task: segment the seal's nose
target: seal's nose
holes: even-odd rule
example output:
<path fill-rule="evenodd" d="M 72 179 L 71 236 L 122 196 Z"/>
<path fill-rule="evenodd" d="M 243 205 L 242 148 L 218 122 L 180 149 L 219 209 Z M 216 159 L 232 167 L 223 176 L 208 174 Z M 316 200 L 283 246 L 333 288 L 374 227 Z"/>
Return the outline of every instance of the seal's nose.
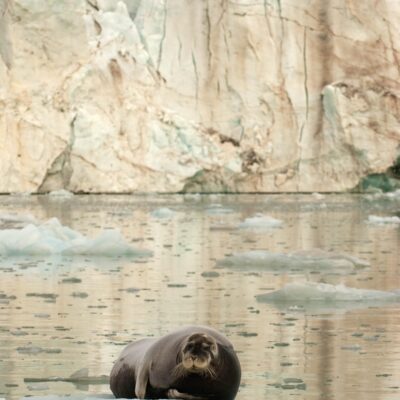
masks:
<path fill-rule="evenodd" d="M 184 358 L 183 363 L 184 368 L 189 369 L 191 369 L 192 368 L 194 364 L 194 360 L 193 357 L 189 356 Z"/>

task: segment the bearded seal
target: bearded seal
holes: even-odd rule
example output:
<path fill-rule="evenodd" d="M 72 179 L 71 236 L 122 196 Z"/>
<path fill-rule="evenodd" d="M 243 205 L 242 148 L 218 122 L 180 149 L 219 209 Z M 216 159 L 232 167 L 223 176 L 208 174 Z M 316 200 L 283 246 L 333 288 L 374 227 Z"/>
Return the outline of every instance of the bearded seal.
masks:
<path fill-rule="evenodd" d="M 208 399 L 223 400 L 233 400 L 237 394 L 241 377 L 241 368 L 238 358 L 230 341 L 223 335 L 210 327 L 200 326 L 187 326 L 179 329 L 160 338 L 149 338 L 138 340 L 126 346 L 115 363 L 110 374 L 110 388 L 116 398 L 128 398 L 151 399 L 162 398 L 192 400 Z"/>

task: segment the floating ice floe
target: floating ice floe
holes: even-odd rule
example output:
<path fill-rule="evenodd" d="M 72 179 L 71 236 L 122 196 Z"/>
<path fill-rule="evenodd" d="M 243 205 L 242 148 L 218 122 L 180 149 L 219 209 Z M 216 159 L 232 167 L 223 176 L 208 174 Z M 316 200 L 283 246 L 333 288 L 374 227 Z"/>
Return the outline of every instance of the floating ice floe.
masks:
<path fill-rule="evenodd" d="M 208 208 L 206 210 L 207 214 L 212 215 L 222 215 L 229 214 L 233 213 L 233 209 L 225 207 L 219 204 L 213 204 Z"/>
<path fill-rule="evenodd" d="M 174 211 L 169 208 L 165 207 L 161 207 L 152 211 L 151 214 L 152 217 L 165 219 L 173 217 L 175 215 L 175 211 Z"/>
<path fill-rule="evenodd" d="M 153 252 L 134 248 L 126 241 L 118 230 L 112 229 L 108 229 L 101 232 L 96 238 L 92 239 L 88 238 L 82 234 L 68 227 L 62 225 L 57 218 L 53 218 L 39 225 L 29 224 L 21 229 L 8 229 L 0 230 L 0 255 L 47 255 L 52 254 L 75 255 L 110 256 L 126 255 L 144 257 L 151 256 Z"/>
<path fill-rule="evenodd" d="M 48 195 L 52 198 L 60 198 L 65 199 L 74 197 L 74 193 L 64 189 L 60 189 L 60 190 L 51 191 Z"/>
<path fill-rule="evenodd" d="M 367 261 L 345 254 L 329 252 L 319 249 L 304 251 L 299 251 L 288 253 L 276 253 L 265 250 L 255 250 L 246 252 L 236 253 L 221 260 L 217 261 L 217 265 L 221 267 L 241 268 L 263 270 L 279 270 L 283 271 L 294 270 L 306 270 L 347 269 L 368 267 L 370 265 Z"/>
<path fill-rule="evenodd" d="M 400 218 L 396 216 L 391 216 L 383 217 L 374 215 L 370 215 L 368 218 L 368 222 L 374 224 L 400 224 Z"/>
<path fill-rule="evenodd" d="M 368 194 L 364 196 L 365 199 L 370 201 L 381 200 L 400 200 L 400 189 L 397 190 L 392 192 Z"/>
<path fill-rule="evenodd" d="M 266 229 L 279 227 L 283 225 L 283 223 L 281 220 L 268 216 L 261 214 L 256 214 L 256 215 L 252 217 L 246 218 L 243 222 L 239 223 L 237 227 L 240 229 Z"/>
<path fill-rule="evenodd" d="M 325 199 L 326 196 L 320 193 L 316 192 L 314 192 L 313 194 L 312 192 L 312 197 L 316 199 L 316 200 L 320 200 Z"/>
<path fill-rule="evenodd" d="M 261 302 L 270 303 L 283 306 L 290 306 L 291 309 L 326 308 L 343 308 L 347 309 L 358 308 L 363 308 L 373 306 L 377 306 L 394 303 L 400 303 L 400 291 L 386 291 L 350 288 L 342 284 L 335 285 L 320 283 L 307 282 L 305 283 L 291 283 L 276 291 L 256 296 L 256 299 Z"/>
<path fill-rule="evenodd" d="M 397 191 L 385 193 L 385 197 L 391 199 L 400 199 L 400 189 L 395 190 Z"/>

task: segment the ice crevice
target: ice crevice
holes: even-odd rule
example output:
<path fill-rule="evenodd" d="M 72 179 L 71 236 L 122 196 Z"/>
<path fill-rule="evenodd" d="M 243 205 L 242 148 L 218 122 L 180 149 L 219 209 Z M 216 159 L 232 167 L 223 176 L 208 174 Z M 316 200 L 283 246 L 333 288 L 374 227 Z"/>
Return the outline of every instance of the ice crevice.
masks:
<path fill-rule="evenodd" d="M 211 33 L 212 35 L 211 29 L 212 29 L 210 13 L 209 5 L 209 1 L 207 0 L 206 9 L 206 31 L 207 29 L 206 38 L 207 42 L 208 62 L 208 67 L 210 71 L 211 69 L 212 54 L 211 41 Z"/>
<path fill-rule="evenodd" d="M 199 78 L 197 64 L 195 54 L 196 53 L 192 52 L 192 63 L 194 72 L 195 80 L 195 97 L 197 101 L 199 97 Z"/>
<path fill-rule="evenodd" d="M 157 70 L 160 70 L 161 63 L 162 59 L 164 42 L 165 42 L 167 27 L 167 23 L 168 9 L 167 4 L 168 0 L 164 0 L 163 3 L 164 11 L 163 26 L 162 35 L 160 41 L 158 57 L 157 64 Z"/>
<path fill-rule="evenodd" d="M 75 125 L 76 115 L 72 118 L 70 125 L 70 135 L 69 140 L 64 148 L 60 154 L 56 157 L 47 171 L 37 191 L 40 193 L 46 192 L 50 190 L 54 190 L 55 186 L 58 189 L 67 189 L 69 185 L 73 172 L 71 161 L 71 155 L 73 151 L 73 147 L 75 142 L 75 131 L 74 123 Z"/>

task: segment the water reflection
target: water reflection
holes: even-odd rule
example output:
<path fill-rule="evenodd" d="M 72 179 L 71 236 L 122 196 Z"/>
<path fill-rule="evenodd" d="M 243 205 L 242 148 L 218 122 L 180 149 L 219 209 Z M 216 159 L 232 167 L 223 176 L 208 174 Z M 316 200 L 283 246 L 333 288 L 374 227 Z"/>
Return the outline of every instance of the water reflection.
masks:
<path fill-rule="evenodd" d="M 383 400 L 398 399 L 400 395 L 400 306 L 370 307 L 346 311 L 321 310 L 280 309 L 271 304 L 258 302 L 255 296 L 278 289 L 291 282 L 322 282 L 334 285 L 342 283 L 350 287 L 387 291 L 400 288 L 399 267 L 400 230 L 397 224 L 373 225 L 366 223 L 369 215 L 395 215 L 399 208 L 400 199 L 370 199 L 360 196 L 262 196 L 78 196 L 65 200 L 46 197 L 0 197 L 0 214 L 30 214 L 40 222 L 56 216 L 66 226 L 92 237 L 105 228 L 118 228 L 135 247 L 152 250 L 155 254 L 150 259 L 70 257 L 21 257 L 0 259 L 0 396 L 15 399 L 25 395 L 108 394 L 108 384 L 77 385 L 72 382 L 28 382 L 29 378 L 68 377 L 76 371 L 87 367 L 92 378 L 108 374 L 113 361 L 127 342 L 143 336 L 161 335 L 183 324 L 208 324 L 224 332 L 236 346 L 242 365 L 243 377 L 238 399 L 326 399 Z M 278 270 L 216 268 L 217 262 L 235 253 L 262 250 L 278 253 L 288 253 L 316 248 L 351 255 L 369 262 L 369 268 L 321 271 L 316 268 Z M 240 223 L 259 214 L 282 221 L 282 225 L 261 229 L 238 229 Z M 13 227 L 14 221 L 0 221 L 1 229 Z"/>

